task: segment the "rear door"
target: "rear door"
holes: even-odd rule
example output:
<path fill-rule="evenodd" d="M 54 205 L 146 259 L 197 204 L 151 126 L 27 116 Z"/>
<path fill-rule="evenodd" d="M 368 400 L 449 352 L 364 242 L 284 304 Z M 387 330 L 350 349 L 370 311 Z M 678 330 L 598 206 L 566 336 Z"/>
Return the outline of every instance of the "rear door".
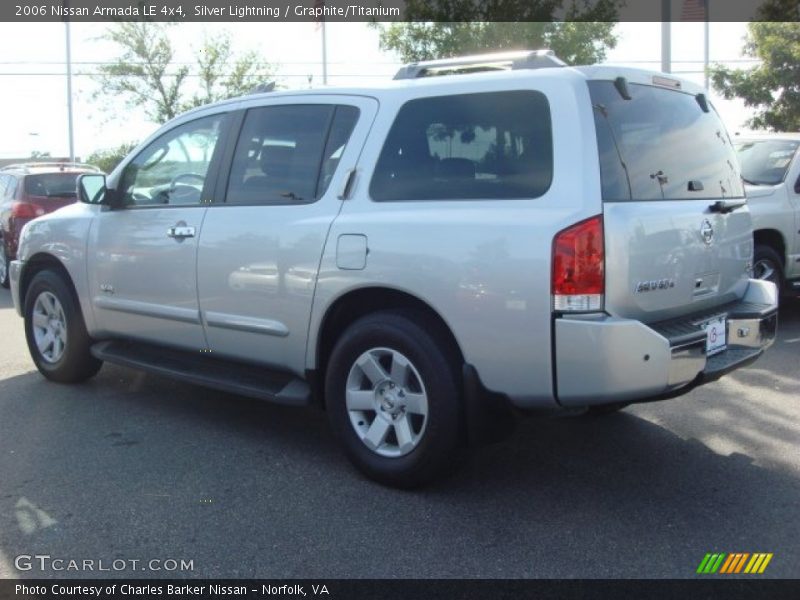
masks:
<path fill-rule="evenodd" d="M 356 163 L 377 109 L 377 100 L 361 97 L 315 95 L 278 98 L 266 105 L 258 99 L 240 116 L 239 135 L 224 163 L 231 166 L 220 178 L 217 196 L 225 201 L 209 206 L 198 249 L 198 293 L 209 350 L 216 355 L 292 370 L 302 375 L 305 368 L 305 345 L 320 260 L 330 226 L 340 211 L 342 192 Z"/>
<path fill-rule="evenodd" d="M 606 247 L 606 310 L 613 315 L 651 322 L 710 309 L 741 297 L 752 255 L 751 219 L 747 209 L 737 160 L 727 133 L 716 112 L 703 97 L 674 88 L 630 83 L 625 86 L 609 81 L 589 81 L 600 154 Z"/>

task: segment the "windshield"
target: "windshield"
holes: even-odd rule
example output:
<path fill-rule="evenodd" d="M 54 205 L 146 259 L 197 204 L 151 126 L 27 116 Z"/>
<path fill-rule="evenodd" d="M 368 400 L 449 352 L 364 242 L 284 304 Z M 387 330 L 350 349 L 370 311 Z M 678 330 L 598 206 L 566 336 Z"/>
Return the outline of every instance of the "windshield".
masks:
<path fill-rule="evenodd" d="M 26 176 L 24 186 L 26 194 L 30 196 L 51 197 L 76 197 L 76 180 L 81 173 L 55 173 L 31 175 Z"/>
<path fill-rule="evenodd" d="M 624 99 L 612 81 L 590 81 L 588 85 L 593 105 L 600 157 L 602 192 L 604 201 L 696 199 L 743 197 L 744 193 L 735 153 L 725 128 L 714 109 L 709 105 L 706 113 L 701 106 L 702 102 L 693 94 L 647 85 L 627 84 L 630 99 Z"/>
<path fill-rule="evenodd" d="M 742 140 L 735 143 L 736 148 L 741 167 L 742 176 L 746 183 L 757 185 L 775 185 L 784 181 L 790 164 L 800 144 L 800 140 Z"/>

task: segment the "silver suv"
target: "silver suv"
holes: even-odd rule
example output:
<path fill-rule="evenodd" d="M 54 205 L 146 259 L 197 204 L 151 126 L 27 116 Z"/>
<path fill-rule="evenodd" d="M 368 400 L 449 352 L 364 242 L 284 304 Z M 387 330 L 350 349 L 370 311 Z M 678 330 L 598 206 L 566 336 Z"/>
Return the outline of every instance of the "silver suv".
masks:
<path fill-rule="evenodd" d="M 754 276 L 774 282 L 781 291 L 800 293 L 800 205 L 800 133 L 775 133 L 736 138 L 734 144 L 738 154 L 754 227 Z"/>
<path fill-rule="evenodd" d="M 406 65 L 392 82 L 369 89 L 329 89 L 258 94 L 206 106 L 178 117 L 141 144 L 108 178 L 86 174 L 78 184 L 82 202 L 27 224 L 11 275 L 15 305 L 22 316 L 32 359 L 47 379 L 72 383 L 93 376 L 105 361 L 183 378 L 194 383 L 290 405 L 322 404 L 349 458 L 368 476 L 394 486 L 417 486 L 443 472 L 464 445 L 495 439 L 506 431 L 511 409 L 612 411 L 632 402 L 675 396 L 756 359 L 775 337 L 777 294 L 773 283 L 750 278 L 753 254 L 752 230 L 736 157 L 724 126 L 700 88 L 662 74 L 605 66 L 569 68 L 547 51 L 484 56 Z"/>

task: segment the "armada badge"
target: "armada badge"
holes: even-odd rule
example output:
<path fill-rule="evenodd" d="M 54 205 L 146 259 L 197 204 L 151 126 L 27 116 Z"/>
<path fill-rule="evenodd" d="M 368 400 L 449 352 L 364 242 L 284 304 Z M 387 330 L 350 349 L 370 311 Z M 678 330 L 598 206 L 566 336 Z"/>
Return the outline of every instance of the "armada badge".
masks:
<path fill-rule="evenodd" d="M 641 293 L 645 292 L 670 289 L 675 287 L 675 280 L 668 278 L 662 279 L 636 282 L 635 293 Z"/>

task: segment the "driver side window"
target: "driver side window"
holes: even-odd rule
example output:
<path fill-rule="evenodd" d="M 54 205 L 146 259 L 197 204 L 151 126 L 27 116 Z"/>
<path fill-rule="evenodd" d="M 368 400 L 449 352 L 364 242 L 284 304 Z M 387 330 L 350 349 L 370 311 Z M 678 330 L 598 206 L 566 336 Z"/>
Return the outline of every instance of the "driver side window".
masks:
<path fill-rule="evenodd" d="M 179 205 L 201 204 L 205 180 L 218 140 L 224 114 L 199 119 L 182 125 L 164 134 L 149 145 L 126 167 L 120 186 L 126 206 Z"/>

